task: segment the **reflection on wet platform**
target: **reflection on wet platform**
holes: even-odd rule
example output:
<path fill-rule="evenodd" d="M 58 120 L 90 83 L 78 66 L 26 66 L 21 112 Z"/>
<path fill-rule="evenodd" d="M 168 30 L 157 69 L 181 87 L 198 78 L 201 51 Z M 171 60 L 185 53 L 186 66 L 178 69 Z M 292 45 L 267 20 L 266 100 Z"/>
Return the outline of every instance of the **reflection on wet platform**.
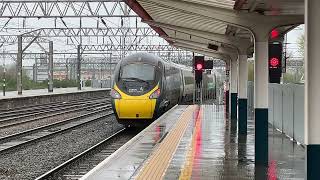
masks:
<path fill-rule="evenodd" d="M 224 110 L 222 106 L 208 105 L 203 105 L 199 111 L 200 115 L 195 116 L 194 122 L 190 124 L 184 135 L 172 160 L 166 172 L 165 179 L 243 179 L 304 179 L 304 149 L 292 142 L 284 135 L 275 130 L 269 126 L 269 167 L 255 165 L 254 156 L 254 123 L 251 117 L 248 121 L 248 135 L 240 135 L 238 132 L 237 122 L 232 121 L 225 118 Z M 188 169 L 190 172 L 186 171 L 188 165 L 193 167 Z M 197 122 L 202 123 L 198 129 Z M 190 150 L 195 152 L 191 155 Z M 200 120 L 196 117 L 203 117 Z"/>
<path fill-rule="evenodd" d="M 171 110 L 158 120 L 152 124 L 109 158 L 104 161 L 87 176 L 88 179 L 184 179 L 265 179 L 304 179 L 304 149 L 292 142 L 286 136 L 269 126 L 269 163 L 268 167 L 255 165 L 254 138 L 254 122 L 251 117 L 248 120 L 248 131 L 247 135 L 240 135 L 238 132 L 237 122 L 226 119 L 223 106 L 215 105 L 204 105 L 200 106 L 178 106 Z"/>

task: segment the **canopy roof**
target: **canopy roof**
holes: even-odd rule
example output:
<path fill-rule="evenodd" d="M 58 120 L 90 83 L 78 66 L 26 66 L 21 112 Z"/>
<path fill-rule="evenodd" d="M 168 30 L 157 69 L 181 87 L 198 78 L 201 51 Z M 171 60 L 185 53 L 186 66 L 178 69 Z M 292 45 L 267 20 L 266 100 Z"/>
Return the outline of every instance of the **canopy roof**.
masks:
<path fill-rule="evenodd" d="M 251 32 L 244 28 L 230 24 L 214 18 L 199 15 L 198 11 L 207 11 L 211 13 L 223 14 L 223 10 L 246 14 L 248 18 L 255 15 L 269 16 L 296 15 L 303 15 L 304 11 L 304 0 L 160 0 L 127 0 L 127 4 L 142 18 L 142 20 L 150 25 L 164 38 L 170 43 L 175 46 L 208 55 L 219 54 L 226 54 L 225 52 L 215 49 L 215 46 L 227 48 L 237 48 L 235 44 L 225 42 L 218 38 L 210 38 L 210 34 L 218 37 L 223 35 L 228 38 L 234 38 L 248 42 L 253 46 L 253 37 Z M 297 26 L 296 24 L 294 25 L 286 26 L 277 28 L 280 34 L 284 34 L 289 30 Z M 180 7 L 185 4 L 195 8 L 191 11 L 187 11 Z M 252 50 L 249 54 L 248 55 L 252 54 Z"/>

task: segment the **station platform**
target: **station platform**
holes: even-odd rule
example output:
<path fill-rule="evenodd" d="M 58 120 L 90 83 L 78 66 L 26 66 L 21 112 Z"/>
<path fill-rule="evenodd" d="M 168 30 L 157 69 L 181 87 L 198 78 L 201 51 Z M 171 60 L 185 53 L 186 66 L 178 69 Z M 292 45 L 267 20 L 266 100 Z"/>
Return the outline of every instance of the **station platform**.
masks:
<path fill-rule="evenodd" d="M 52 92 L 48 93 L 48 89 L 26 90 L 22 91 L 22 95 L 18 95 L 17 91 L 12 91 L 6 92 L 6 96 L 3 96 L 2 91 L 0 94 L 0 109 L 8 109 L 25 106 L 40 104 L 52 103 L 56 102 L 65 101 L 77 100 L 83 98 L 93 98 L 97 97 L 108 96 L 110 88 L 96 88 L 86 87 L 79 91 L 76 86 L 71 88 L 54 88 Z"/>
<path fill-rule="evenodd" d="M 269 129 L 269 163 L 268 167 L 255 165 L 254 156 L 254 123 L 251 117 L 248 121 L 248 131 L 247 135 L 238 135 L 236 123 L 232 122 L 225 118 L 224 107 L 221 105 L 179 105 L 171 109 L 110 156 L 81 178 L 82 180 L 123 179 L 216 179 L 273 179 L 304 179 L 304 148 L 292 142 L 285 136 L 270 126 Z"/>
<path fill-rule="evenodd" d="M 23 90 L 23 91 L 22 95 L 18 95 L 18 92 L 16 91 L 7 91 L 4 97 L 1 91 L 0 93 L 0 100 L 5 99 L 20 98 L 29 97 L 40 96 L 53 95 L 64 94 L 80 92 L 92 91 L 103 90 L 107 90 L 110 88 L 97 88 L 85 87 L 81 89 L 83 90 L 78 90 L 77 87 L 72 87 L 70 88 L 55 88 L 54 87 L 53 92 L 49 93 L 48 90 L 49 89 L 43 89 L 27 90 Z"/>

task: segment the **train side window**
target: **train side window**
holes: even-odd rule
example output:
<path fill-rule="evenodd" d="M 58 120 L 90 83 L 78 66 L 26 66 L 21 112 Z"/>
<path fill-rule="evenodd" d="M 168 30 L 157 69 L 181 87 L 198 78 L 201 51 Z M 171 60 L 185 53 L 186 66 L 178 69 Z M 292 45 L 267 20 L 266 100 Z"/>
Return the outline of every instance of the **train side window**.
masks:
<path fill-rule="evenodd" d="M 193 77 L 187 76 L 183 77 L 185 78 L 185 83 L 188 84 L 193 84 Z"/>

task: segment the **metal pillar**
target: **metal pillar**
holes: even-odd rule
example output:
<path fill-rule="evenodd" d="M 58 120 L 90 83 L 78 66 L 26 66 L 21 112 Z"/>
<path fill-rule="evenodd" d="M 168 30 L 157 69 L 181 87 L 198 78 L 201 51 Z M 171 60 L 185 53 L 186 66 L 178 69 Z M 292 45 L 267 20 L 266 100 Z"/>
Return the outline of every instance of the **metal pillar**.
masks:
<path fill-rule="evenodd" d="M 268 77 L 268 36 L 268 32 L 256 34 L 255 41 L 255 51 L 254 74 L 254 105 L 255 111 L 254 115 L 255 121 L 255 163 L 258 164 L 268 165 Z"/>
<path fill-rule="evenodd" d="M 110 57 L 108 58 L 110 58 L 109 62 L 109 66 L 110 80 L 110 88 L 114 88 L 112 86 L 112 78 L 113 80 L 112 75 L 112 57 L 110 53 Z"/>
<path fill-rule="evenodd" d="M 7 95 L 6 94 L 6 68 L 4 64 L 3 69 L 3 96 Z"/>
<path fill-rule="evenodd" d="M 320 120 L 319 122 L 320 113 L 319 109 L 320 105 L 320 83 L 319 81 L 320 73 L 319 69 L 320 65 L 319 56 L 320 58 L 320 34 L 319 36 L 320 28 L 319 19 L 320 13 L 319 9 L 320 5 L 320 0 L 306 0 L 305 3 L 305 70 L 305 128 L 306 160 L 306 179 L 310 180 L 314 180 L 319 179 L 320 175 L 319 167 L 320 163 Z"/>
<path fill-rule="evenodd" d="M 230 90 L 231 90 L 230 102 L 231 108 L 230 107 L 231 113 L 231 120 L 236 121 L 237 121 L 237 85 L 238 73 L 237 56 L 234 55 L 231 59 L 231 86 Z"/>
<path fill-rule="evenodd" d="M 17 87 L 18 95 L 22 95 L 22 52 L 23 54 L 22 45 L 22 36 L 19 35 L 18 38 L 18 49 L 17 58 L 16 67 L 17 83 Z"/>
<path fill-rule="evenodd" d="M 53 41 L 50 41 L 49 44 L 49 57 L 48 72 L 48 92 L 53 92 Z"/>
<path fill-rule="evenodd" d="M 230 102 L 229 104 L 230 90 L 230 59 L 224 62 L 226 62 L 226 73 L 225 88 L 224 86 L 225 92 L 225 107 L 226 117 L 229 118 L 229 111 L 230 107 L 229 109 Z"/>
<path fill-rule="evenodd" d="M 35 76 L 36 72 L 35 74 L 36 64 L 33 64 L 33 82 L 36 82 Z"/>
<path fill-rule="evenodd" d="M 77 78 L 78 90 L 81 90 L 81 45 L 78 45 L 77 48 Z"/>
<path fill-rule="evenodd" d="M 239 58 L 239 83 L 238 94 L 239 98 L 238 99 L 238 115 L 239 119 L 238 123 L 239 131 L 240 134 L 247 134 L 247 87 L 248 75 L 248 71 L 247 54 L 245 53 L 240 53 Z"/>
<path fill-rule="evenodd" d="M 6 67 L 5 58 L 4 51 L 5 51 L 3 47 L 3 96 L 7 95 L 6 94 Z"/>
<path fill-rule="evenodd" d="M 37 65 L 38 67 L 37 63 L 37 59 L 35 56 L 35 64 L 33 66 L 33 81 L 36 82 L 37 82 Z"/>
<path fill-rule="evenodd" d="M 64 57 L 64 58 L 66 62 L 66 78 L 64 79 L 69 80 L 69 60 L 65 58 L 65 54 Z"/>

